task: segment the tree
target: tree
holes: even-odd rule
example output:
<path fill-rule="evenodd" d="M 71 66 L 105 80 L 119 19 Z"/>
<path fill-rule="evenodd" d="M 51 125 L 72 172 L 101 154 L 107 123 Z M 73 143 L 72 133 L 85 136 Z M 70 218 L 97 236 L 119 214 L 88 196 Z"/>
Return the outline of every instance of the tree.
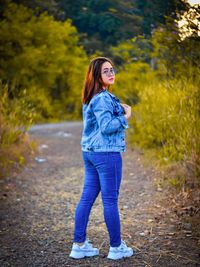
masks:
<path fill-rule="evenodd" d="M 131 1 L 123 1 L 119 0 L 115 1 L 111 0 L 96 1 L 98 0 L 81 1 L 77 1 L 76 6 L 72 1 L 59 0 L 60 7 L 65 13 L 65 19 L 70 17 L 80 33 L 85 33 L 88 35 L 82 34 L 81 40 L 88 53 L 90 54 L 95 52 L 95 50 L 100 50 L 107 54 L 109 45 L 115 45 L 121 40 L 129 39 L 138 34 L 139 32 L 139 22 L 141 19 L 139 16 L 133 13 L 134 8 L 135 4 Z"/>
<path fill-rule="evenodd" d="M 183 40 L 182 40 L 179 27 L 171 18 L 168 18 L 167 24 L 160 27 L 156 29 L 152 35 L 152 41 L 153 51 L 151 57 L 156 59 L 157 65 L 162 74 L 166 75 L 168 77 L 182 76 L 187 77 L 191 80 L 191 77 L 195 78 L 198 74 L 198 63 L 200 58 L 199 45 L 199 37 L 189 36 Z"/>
<path fill-rule="evenodd" d="M 33 10 L 36 15 L 38 15 L 46 11 L 49 15 L 53 15 L 56 18 L 60 18 L 63 16 L 63 12 L 59 9 L 58 4 L 55 0 L 34 0 L 30 1 L 26 0 L 0 0 L 1 4 L 0 14 L 2 15 L 4 11 L 7 4 L 12 2 L 14 3 L 23 5 Z"/>
<path fill-rule="evenodd" d="M 120 66 L 126 63 L 136 62 L 138 61 L 143 62 L 150 63 L 151 59 L 151 56 L 150 56 L 152 49 L 151 41 L 143 36 L 138 36 L 136 37 L 122 42 L 117 45 L 118 46 L 113 46 L 110 48 L 110 52 L 115 63 Z"/>
<path fill-rule="evenodd" d="M 154 0 L 135 0 L 137 8 L 136 13 L 142 17 L 142 21 L 141 25 L 143 34 L 144 34 L 149 37 L 151 36 L 151 32 L 154 28 L 155 29 L 161 25 L 166 24 L 166 17 L 170 17 L 174 20 L 176 19 L 182 14 L 189 9 L 190 5 L 188 3 L 181 0 L 170 0 L 166 1 Z"/>
<path fill-rule="evenodd" d="M 75 6 L 74 2 L 63 0 L 58 0 L 60 7 L 65 13 L 65 19 L 70 17 L 80 33 L 83 33 L 81 40 L 87 52 L 92 53 L 96 50 L 100 50 L 104 52 L 104 54 L 109 54 L 108 45 L 117 46 L 120 42 L 137 37 L 139 35 L 143 35 L 148 38 L 151 36 L 151 31 L 166 22 L 166 16 L 169 16 L 175 19 L 182 13 L 189 9 L 189 5 L 181 0 L 159 1 L 161 0 L 143 0 L 125 1 L 119 0 L 115 1 L 111 0 L 105 0 L 101 1 L 93 0 L 85 1 L 81 0 L 77 1 Z"/>
<path fill-rule="evenodd" d="M 12 93 L 16 96 L 21 89 L 28 88 L 33 97 L 33 100 L 36 105 L 40 103 L 44 111 L 44 116 L 53 116 L 55 111 L 52 106 L 56 107 L 63 113 L 71 112 L 75 110 L 80 113 L 80 101 L 74 101 L 72 106 L 73 99 L 77 97 L 77 92 L 80 92 L 82 85 L 83 77 L 85 70 L 85 62 L 87 58 L 81 46 L 78 46 L 78 35 L 75 27 L 71 25 L 70 19 L 64 22 L 57 21 L 46 13 L 35 16 L 33 11 L 22 5 L 18 5 L 10 2 L 4 12 L 4 18 L 0 23 L 0 33 L 1 37 L 0 44 L 0 54 L 1 58 L 0 65 L 0 74 L 4 82 L 9 82 L 9 88 L 18 88 Z M 46 112 L 44 106 L 46 104 Z"/>
<path fill-rule="evenodd" d="M 93 54 L 96 50 L 101 51 L 105 55 L 109 56 L 109 47 L 118 45 L 119 43 L 136 37 L 140 35 L 146 38 L 150 38 L 152 30 L 154 30 L 161 25 L 166 23 L 166 17 L 170 17 L 174 20 L 176 19 L 186 11 L 189 10 L 190 5 L 186 2 L 179 0 L 159 1 L 161 0 L 134 0 L 130 1 L 114 0 L 90 0 L 86 1 L 80 0 L 73 1 L 65 0 L 53 0 L 49 1 L 35 0 L 31 1 L 23 0 L 15 0 L 15 2 L 20 3 L 32 9 L 37 16 L 45 10 L 49 14 L 53 15 L 55 19 L 63 21 L 69 18 L 72 20 L 72 23 L 78 30 L 80 38 L 79 42 L 83 45 L 88 54 Z"/>

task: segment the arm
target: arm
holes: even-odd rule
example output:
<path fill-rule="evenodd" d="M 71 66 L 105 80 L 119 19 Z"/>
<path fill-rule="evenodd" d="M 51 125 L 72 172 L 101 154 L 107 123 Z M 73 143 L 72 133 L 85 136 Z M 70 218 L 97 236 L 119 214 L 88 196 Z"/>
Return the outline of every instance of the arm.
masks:
<path fill-rule="evenodd" d="M 95 100 L 93 104 L 93 111 L 97 120 L 97 122 L 102 133 L 105 134 L 110 134 L 115 132 L 121 129 L 121 131 L 124 127 L 124 129 L 128 128 L 128 124 L 126 119 L 124 115 L 118 116 L 114 116 L 113 111 L 113 106 L 110 99 L 105 96 L 101 96 L 96 99 Z"/>

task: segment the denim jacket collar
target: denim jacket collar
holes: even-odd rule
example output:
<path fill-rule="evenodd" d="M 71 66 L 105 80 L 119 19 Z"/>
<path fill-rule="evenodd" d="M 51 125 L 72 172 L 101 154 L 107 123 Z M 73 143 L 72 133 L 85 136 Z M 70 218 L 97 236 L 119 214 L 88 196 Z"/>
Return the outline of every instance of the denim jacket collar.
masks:
<path fill-rule="evenodd" d="M 110 93 L 107 89 L 102 89 L 99 93 L 103 92 L 107 92 L 110 96 L 118 101 L 119 101 L 119 97 L 118 99 L 114 94 Z"/>

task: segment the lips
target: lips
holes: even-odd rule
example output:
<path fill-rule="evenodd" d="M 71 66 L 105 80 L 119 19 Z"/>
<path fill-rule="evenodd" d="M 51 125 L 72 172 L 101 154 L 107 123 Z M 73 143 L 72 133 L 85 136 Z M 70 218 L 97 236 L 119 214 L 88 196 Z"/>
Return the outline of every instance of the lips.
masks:
<path fill-rule="evenodd" d="M 115 79 L 113 78 L 109 78 L 109 81 L 113 81 Z"/>

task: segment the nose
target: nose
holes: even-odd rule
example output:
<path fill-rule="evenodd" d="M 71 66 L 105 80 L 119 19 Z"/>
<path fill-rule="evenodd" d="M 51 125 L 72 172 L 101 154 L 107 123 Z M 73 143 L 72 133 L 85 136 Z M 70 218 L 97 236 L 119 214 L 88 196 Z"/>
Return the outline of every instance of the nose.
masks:
<path fill-rule="evenodd" d="M 109 70 L 108 76 L 111 77 L 109 76 L 114 76 L 114 72 L 111 70 L 110 72 Z"/>

